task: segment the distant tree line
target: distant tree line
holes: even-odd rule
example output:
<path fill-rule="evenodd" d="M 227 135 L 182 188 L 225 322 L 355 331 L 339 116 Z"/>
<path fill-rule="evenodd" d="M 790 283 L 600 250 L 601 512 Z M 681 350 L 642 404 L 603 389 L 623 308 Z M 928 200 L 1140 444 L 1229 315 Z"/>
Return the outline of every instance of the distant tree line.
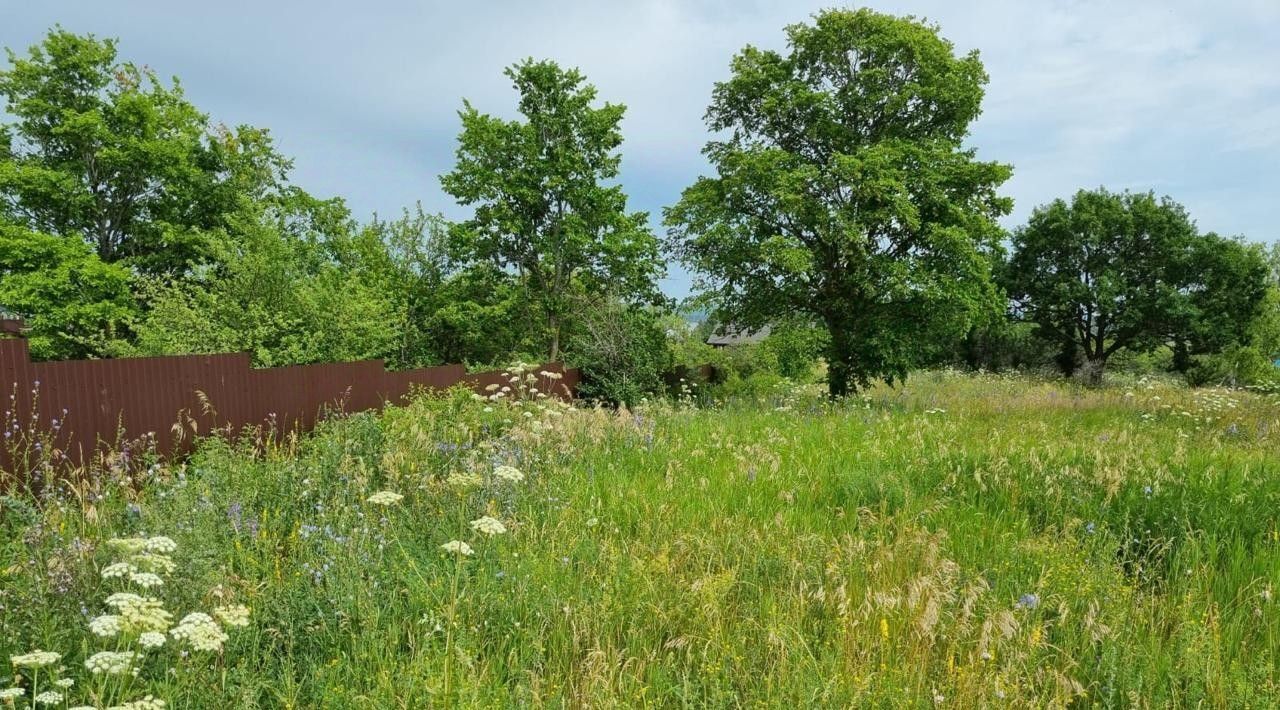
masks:
<path fill-rule="evenodd" d="M 670 255 L 697 274 L 695 306 L 709 311 L 711 322 L 743 329 L 777 326 L 760 354 L 778 376 L 806 376 L 820 355 L 833 397 L 940 362 L 986 368 L 1053 367 L 1097 384 L 1114 358 L 1166 352 L 1166 367 L 1199 382 L 1246 382 L 1268 377 L 1280 349 L 1280 250 L 1199 230 L 1182 206 L 1151 194 L 1092 190 L 1037 208 L 1027 224 L 1007 233 L 998 224 L 1013 202 L 998 193 L 1013 167 L 980 159 L 965 142 L 981 107 L 987 75 L 976 51 L 960 56 L 932 25 L 866 10 L 829 10 L 788 29 L 784 52 L 747 47 L 732 59 L 730 77 L 715 86 L 705 120 L 714 137 L 703 149 L 714 174 L 697 179 L 664 214 L 665 242 L 654 235 L 648 214 L 629 210 L 619 178 L 624 106 L 597 102 L 596 91 L 577 70 L 530 59 L 508 68 L 520 118 L 501 120 L 463 101 L 455 167 L 441 178 L 442 189 L 473 215 L 454 224 L 414 206 L 395 218 L 356 219 L 341 199 L 315 197 L 291 182 L 291 164 L 263 128 L 218 125 L 186 99 L 180 83 L 118 58 L 115 41 L 55 29 L 23 55 L 10 50 L 0 87 L 11 122 L 0 126 L 0 307 L 27 319 L 33 355 L 45 359 L 246 351 L 262 366 L 382 357 L 392 367 L 563 358 L 584 368 L 587 393 L 612 401 L 634 401 L 660 388 L 671 366 L 714 357 L 656 285 Z"/>

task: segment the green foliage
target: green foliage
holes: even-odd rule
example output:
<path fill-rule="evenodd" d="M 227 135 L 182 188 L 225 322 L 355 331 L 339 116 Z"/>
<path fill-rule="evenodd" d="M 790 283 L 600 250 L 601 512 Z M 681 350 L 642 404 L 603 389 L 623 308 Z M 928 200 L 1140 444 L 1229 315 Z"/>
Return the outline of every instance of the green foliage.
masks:
<path fill-rule="evenodd" d="M 267 366 L 377 358 L 394 351 L 401 338 L 399 313 L 391 296 L 358 270 L 342 264 L 329 251 L 333 243 L 322 232 L 344 218 L 345 210 L 340 204 L 305 199 L 279 209 L 267 207 L 232 220 L 230 232 L 210 242 L 220 267 L 207 269 L 187 281 L 154 283 L 149 298 L 153 307 L 137 325 L 136 344 L 122 344 L 121 354 L 154 354 L 252 352 L 255 363 Z"/>
<path fill-rule="evenodd" d="M 775 373 L 785 378 L 798 381 L 807 381 L 812 375 L 815 367 L 826 347 L 826 332 L 810 323 L 792 319 L 779 322 L 759 345 L 759 350 L 767 356 Z"/>
<path fill-rule="evenodd" d="M 130 273 L 120 265 L 103 263 L 85 242 L 36 232 L 0 220 L 0 307 L 23 317 L 29 329 L 28 336 L 31 355 L 37 359 L 63 359 L 92 357 L 102 355 L 107 342 L 126 330 L 135 312 L 135 305 L 130 288 Z"/>
<path fill-rule="evenodd" d="M 662 390 L 664 375 L 672 368 L 673 360 L 661 319 L 650 309 L 629 305 L 615 298 L 582 301 L 566 354 L 570 363 L 580 369 L 583 379 L 578 388 L 578 395 L 584 399 L 632 406 Z"/>
<path fill-rule="evenodd" d="M 206 117 L 186 100 L 178 83 L 166 87 L 149 68 L 116 61 L 116 42 L 54 29 L 24 57 L 9 51 L 10 68 L 0 72 L 0 92 L 14 121 L 0 132 L 0 210 L 32 230 L 87 240 L 103 262 L 124 261 L 143 275 L 178 275 L 210 257 L 206 231 L 221 226 L 226 215 L 235 210 L 246 196 L 264 193 L 288 165 L 272 149 L 265 133 L 251 129 L 211 131 Z"/>
<path fill-rule="evenodd" d="M 995 193 L 1011 172 L 1007 165 L 981 162 L 962 143 L 979 111 L 987 77 L 975 52 L 959 58 L 933 26 L 869 11 L 832 10 L 818 14 L 812 24 L 787 27 L 788 54 L 748 47 L 733 59 L 731 79 L 716 85 L 707 115 L 708 129 L 726 136 L 703 149 L 718 175 L 699 179 L 666 214 L 673 251 L 703 278 L 699 286 L 715 297 L 721 321 L 754 330 L 784 315 L 804 314 L 826 327 L 829 393 L 838 397 L 879 377 L 895 381 L 964 334 L 978 315 L 998 306 L 983 250 L 991 248 L 1002 234 L 993 219 L 1010 211 L 1011 202 Z"/>
<path fill-rule="evenodd" d="M 1035 211 L 1028 224 L 1013 234 L 1014 251 L 1004 284 L 1023 318 L 1036 324 L 1045 337 L 1064 346 L 1060 366 L 1069 375 L 1082 358 L 1088 379 L 1099 384 L 1109 357 L 1122 349 L 1146 353 L 1173 339 L 1185 350 L 1189 341 L 1193 352 L 1205 352 L 1240 340 L 1265 292 L 1265 266 L 1258 251 L 1212 234 L 1201 235 L 1183 208 L 1167 198 L 1158 201 L 1153 194 L 1113 193 L 1103 189 L 1078 192 L 1070 204 L 1060 199 Z"/>
<path fill-rule="evenodd" d="M 455 247 L 462 259 L 486 261 L 515 270 L 545 320 L 551 361 L 559 357 L 561 334 L 572 308 L 572 293 L 579 287 L 592 292 L 608 291 L 630 300 L 655 297 L 654 281 L 661 271 L 657 242 L 647 228 L 647 213 L 626 213 L 626 198 L 620 186 L 603 184 L 618 175 L 621 120 L 625 107 L 611 103 L 594 109 L 596 91 L 577 70 L 566 70 L 549 61 L 535 62 L 530 59 L 505 70 L 520 96 L 518 107 L 524 121 L 508 121 L 478 112 L 468 101 L 460 113 L 462 123 L 455 169 L 440 179 L 445 191 L 464 205 L 475 206 L 474 217 L 457 228 Z"/>

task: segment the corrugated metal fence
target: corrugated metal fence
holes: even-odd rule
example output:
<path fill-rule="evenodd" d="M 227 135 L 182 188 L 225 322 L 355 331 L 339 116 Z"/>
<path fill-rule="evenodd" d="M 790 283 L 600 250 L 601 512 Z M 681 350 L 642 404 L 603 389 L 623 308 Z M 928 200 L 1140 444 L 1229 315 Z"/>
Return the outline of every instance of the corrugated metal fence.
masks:
<path fill-rule="evenodd" d="M 203 435 L 219 429 L 235 432 L 257 425 L 276 432 L 310 429 L 327 407 L 352 413 L 400 403 L 416 388 L 441 390 L 462 383 L 478 391 L 490 384 L 506 382 L 500 371 L 466 374 L 463 365 L 450 365 L 406 371 L 387 371 L 381 360 L 254 369 L 247 354 L 226 354 L 31 363 L 25 339 L 0 336 L 0 419 L 6 420 L 6 442 L 29 430 L 54 433 L 56 446 L 75 462 L 84 462 L 99 448 L 152 438 L 157 451 L 167 455 L 187 449 L 193 431 Z M 536 367 L 535 372 L 549 371 L 563 374 L 559 380 L 539 376 L 538 390 L 571 399 L 579 379 L 579 371 L 554 363 Z M 0 468 L 12 471 L 5 447 L 0 445 Z"/>

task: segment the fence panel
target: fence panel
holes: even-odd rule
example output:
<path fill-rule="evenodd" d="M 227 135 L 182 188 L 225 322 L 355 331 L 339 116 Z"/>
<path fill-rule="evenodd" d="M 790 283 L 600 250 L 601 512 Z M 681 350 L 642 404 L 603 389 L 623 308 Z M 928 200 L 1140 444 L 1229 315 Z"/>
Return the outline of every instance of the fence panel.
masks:
<path fill-rule="evenodd" d="M 83 463 L 97 452 L 153 436 L 158 450 L 165 455 L 186 452 L 195 435 L 206 435 L 216 430 L 237 432 L 246 427 L 271 426 L 277 432 L 311 429 L 327 407 L 350 412 L 376 410 L 387 404 L 401 404 L 414 389 L 444 390 L 459 383 L 479 392 L 488 384 L 507 384 L 500 371 L 467 374 L 460 364 L 389 373 L 381 360 L 253 369 L 247 353 L 32 363 L 25 339 L 0 336 L 0 418 L 5 422 L 7 442 L 31 429 L 55 434 L 54 443 L 73 463 Z M 538 390 L 563 399 L 571 399 L 579 381 L 579 371 L 551 362 L 534 370 L 561 373 L 560 380 L 539 375 Z M 14 471 L 15 462 L 9 460 L 9 448 L 0 444 L 0 470 Z"/>

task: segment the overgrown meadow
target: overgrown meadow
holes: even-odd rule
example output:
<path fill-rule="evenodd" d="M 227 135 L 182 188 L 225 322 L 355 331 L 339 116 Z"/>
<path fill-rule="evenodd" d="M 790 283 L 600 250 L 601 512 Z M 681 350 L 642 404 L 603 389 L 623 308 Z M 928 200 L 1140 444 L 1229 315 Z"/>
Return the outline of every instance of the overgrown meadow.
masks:
<path fill-rule="evenodd" d="M 402 409 L 332 418 L 312 435 L 268 445 L 210 439 L 185 464 L 116 469 L 61 485 L 53 495 L 4 499 L 0 564 L 0 688 L 15 708 L 58 695 L 51 707 L 322 707 L 1267 707 L 1279 704 L 1280 602 L 1275 597 L 1280 579 L 1280 400 L 1276 396 L 1143 383 L 1097 390 L 1022 378 L 934 373 L 832 406 L 811 388 L 789 386 L 763 397 L 717 402 L 702 395 L 615 412 L 550 403 L 516 386 L 511 396 L 422 398 Z"/>

